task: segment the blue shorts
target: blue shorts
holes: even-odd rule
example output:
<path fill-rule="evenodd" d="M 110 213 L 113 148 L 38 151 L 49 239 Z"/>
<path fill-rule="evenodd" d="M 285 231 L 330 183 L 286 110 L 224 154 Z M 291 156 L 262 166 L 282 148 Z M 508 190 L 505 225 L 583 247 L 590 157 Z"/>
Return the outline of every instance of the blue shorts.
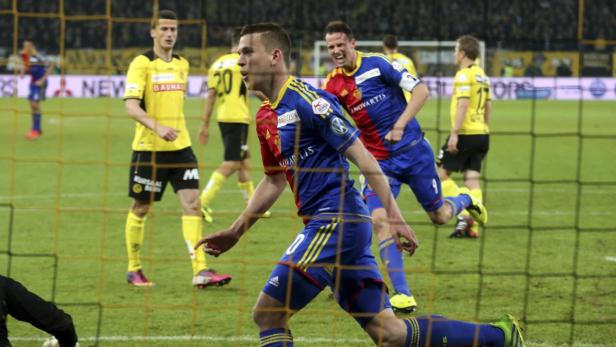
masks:
<path fill-rule="evenodd" d="M 380 274 L 376 260 L 371 251 L 372 225 L 370 220 L 365 217 L 346 216 L 343 223 L 334 215 L 326 218 L 319 214 L 321 218 L 311 220 L 288 248 L 272 272 L 262 291 L 283 303 L 287 307 L 296 311 L 302 309 L 327 286 L 331 288 L 339 305 L 353 316 L 363 328 L 377 314 L 383 310 L 391 307 L 386 287 Z"/>
<path fill-rule="evenodd" d="M 30 85 L 29 90 L 28 100 L 33 101 L 42 101 L 45 99 L 44 96 L 44 88 L 40 86 L 34 85 Z"/>
<path fill-rule="evenodd" d="M 397 198 L 400 192 L 401 184 L 406 184 L 411 188 L 417 200 L 421 205 L 425 211 L 430 212 L 438 210 L 443 205 L 441 187 L 441 183 L 436 170 L 436 165 L 432 148 L 428 141 L 424 139 L 410 150 L 388 159 L 379 161 L 380 167 L 388 178 L 393 195 Z M 362 179 L 362 193 L 369 209 L 370 213 L 375 209 L 383 207 L 376 193 L 366 184 L 365 179 Z"/>

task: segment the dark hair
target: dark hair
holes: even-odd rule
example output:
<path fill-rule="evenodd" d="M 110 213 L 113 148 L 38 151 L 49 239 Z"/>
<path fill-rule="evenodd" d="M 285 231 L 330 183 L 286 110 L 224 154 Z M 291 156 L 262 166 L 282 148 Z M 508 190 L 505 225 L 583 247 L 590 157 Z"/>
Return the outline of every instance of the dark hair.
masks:
<path fill-rule="evenodd" d="M 167 19 L 176 20 L 178 19 L 176 14 L 173 10 L 163 9 L 154 14 L 151 20 L 151 28 L 154 29 L 158 25 L 158 21 L 161 19 Z"/>
<path fill-rule="evenodd" d="M 351 29 L 345 22 L 341 21 L 332 21 L 327 24 L 327 25 L 325 29 L 325 34 L 342 33 L 344 33 L 349 39 L 353 39 L 354 38 L 353 33 Z"/>
<path fill-rule="evenodd" d="M 240 33 L 240 37 L 251 34 L 261 34 L 264 46 L 269 50 L 278 49 L 282 50 L 283 58 L 288 67 L 290 63 L 290 55 L 291 41 L 289 35 L 280 25 L 273 23 L 258 23 L 256 24 L 250 24 L 243 27 Z"/>
<path fill-rule="evenodd" d="M 242 29 L 241 27 L 236 27 L 238 28 L 234 28 L 232 33 L 231 36 L 231 46 L 237 46 L 238 42 L 239 42 L 240 36 Z"/>
<path fill-rule="evenodd" d="M 479 41 L 476 37 L 469 35 L 463 35 L 456 40 L 458 44 L 459 50 L 465 53 L 466 57 L 470 59 L 470 60 L 474 60 L 478 57 L 480 48 L 479 45 Z"/>
<path fill-rule="evenodd" d="M 383 43 L 384 47 L 391 50 L 399 48 L 398 47 L 398 41 L 395 35 L 385 35 L 383 39 Z"/>

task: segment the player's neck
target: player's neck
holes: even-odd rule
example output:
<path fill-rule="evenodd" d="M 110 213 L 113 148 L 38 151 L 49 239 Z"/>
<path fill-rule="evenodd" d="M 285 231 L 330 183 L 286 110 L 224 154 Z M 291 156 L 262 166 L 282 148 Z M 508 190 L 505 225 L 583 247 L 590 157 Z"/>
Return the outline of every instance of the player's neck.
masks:
<path fill-rule="evenodd" d="M 350 66 L 344 66 L 343 69 L 349 72 L 354 71 L 357 67 L 357 61 L 358 53 L 357 51 L 353 51 L 350 64 L 348 65 Z"/>
<path fill-rule="evenodd" d="M 467 58 L 463 58 L 461 62 L 460 63 L 460 69 L 463 69 L 468 67 L 474 64 L 474 61 Z"/>
<path fill-rule="evenodd" d="M 272 80 L 271 87 L 269 90 L 263 90 L 262 92 L 267 96 L 268 100 L 274 102 L 277 98 L 280 91 L 288 79 L 290 75 L 287 71 L 286 73 L 275 74 Z"/>
<path fill-rule="evenodd" d="M 171 61 L 173 54 L 173 50 L 171 49 L 166 50 L 161 47 L 155 44 L 153 50 L 156 56 L 163 60 L 167 62 Z"/>

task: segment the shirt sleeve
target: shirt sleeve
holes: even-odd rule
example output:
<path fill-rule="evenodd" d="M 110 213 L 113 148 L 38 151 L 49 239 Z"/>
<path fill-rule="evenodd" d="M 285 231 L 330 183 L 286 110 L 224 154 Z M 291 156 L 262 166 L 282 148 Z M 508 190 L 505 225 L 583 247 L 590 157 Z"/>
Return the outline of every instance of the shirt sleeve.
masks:
<path fill-rule="evenodd" d="M 216 76 L 216 71 L 217 71 L 216 67 L 218 62 L 217 60 L 210 68 L 208 72 L 208 89 L 215 89 L 220 79 L 219 76 Z"/>
<path fill-rule="evenodd" d="M 470 98 L 471 94 L 471 81 L 469 77 L 463 71 L 459 71 L 455 76 L 454 81 L 454 98 Z"/>
<path fill-rule="evenodd" d="M 139 56 L 132 61 L 127 72 L 125 88 L 124 99 L 143 99 L 143 95 L 145 87 L 147 75 L 147 64 L 148 58 L 141 56 Z"/>
<path fill-rule="evenodd" d="M 384 58 L 380 59 L 379 66 L 380 71 L 383 78 L 388 84 L 400 86 L 403 89 L 410 92 L 421 82 L 418 78 L 410 74 L 403 65 L 395 62 L 391 62 Z"/>
<path fill-rule="evenodd" d="M 283 168 L 279 164 L 271 150 L 270 145 L 268 141 L 272 141 L 275 145 L 277 140 L 279 144 L 280 139 L 272 138 L 272 133 L 267 128 L 268 121 L 259 121 L 259 119 L 263 119 L 266 112 L 273 112 L 265 109 L 262 106 L 257 113 L 257 135 L 259 140 L 261 153 L 262 162 L 265 174 L 269 176 L 284 172 Z"/>
<path fill-rule="evenodd" d="M 320 97 L 314 100 L 310 105 L 306 102 L 305 106 L 302 110 L 304 115 L 301 122 L 305 122 L 308 127 L 317 131 L 322 139 L 337 151 L 341 153 L 345 151 L 358 137 L 359 133 L 343 115 L 341 107 L 337 100 L 331 95 L 324 93 L 319 93 Z"/>

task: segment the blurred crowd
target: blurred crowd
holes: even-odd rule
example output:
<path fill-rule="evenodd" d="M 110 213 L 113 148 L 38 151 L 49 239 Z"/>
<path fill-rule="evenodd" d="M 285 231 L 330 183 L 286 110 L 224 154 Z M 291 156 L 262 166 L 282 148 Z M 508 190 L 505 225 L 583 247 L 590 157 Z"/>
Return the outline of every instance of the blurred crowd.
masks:
<path fill-rule="evenodd" d="M 410 1 L 380 0 L 159 0 L 159 7 L 174 9 L 182 19 L 195 21 L 196 23 L 183 25 L 179 45 L 187 47 L 201 47 L 203 27 L 201 20 L 205 18 L 208 45 L 226 45 L 229 28 L 253 22 L 268 21 L 278 22 L 291 30 L 296 45 L 311 47 L 314 41 L 322 38 L 322 30 L 329 20 L 338 19 L 348 21 L 360 39 L 381 39 L 384 34 L 391 33 L 408 40 L 452 40 L 462 34 L 470 33 L 484 40 L 489 46 L 510 49 L 555 50 L 579 48 L 578 31 L 579 15 L 583 15 L 582 28 L 584 40 L 616 40 L 616 0 L 451 0 L 447 1 L 417 0 Z M 0 49 L 11 52 L 15 38 L 18 42 L 27 37 L 35 40 L 40 48 L 48 52 L 59 52 L 62 42 L 65 48 L 105 48 L 110 44 L 115 48 L 151 45 L 148 33 L 148 19 L 153 11 L 154 0 L 63 0 L 65 31 L 61 36 L 61 21 L 59 16 L 31 16 L 27 14 L 57 14 L 60 9 L 60 0 L 41 1 L 35 0 L 19 0 L 16 9 L 23 14 L 18 17 L 18 33 L 14 33 L 14 15 L 7 11 L 0 15 Z M 0 10 L 11 10 L 13 0 L 0 0 Z M 111 33 L 108 30 L 107 10 L 113 19 Z M 607 45 L 603 49 L 614 50 L 613 45 Z"/>

